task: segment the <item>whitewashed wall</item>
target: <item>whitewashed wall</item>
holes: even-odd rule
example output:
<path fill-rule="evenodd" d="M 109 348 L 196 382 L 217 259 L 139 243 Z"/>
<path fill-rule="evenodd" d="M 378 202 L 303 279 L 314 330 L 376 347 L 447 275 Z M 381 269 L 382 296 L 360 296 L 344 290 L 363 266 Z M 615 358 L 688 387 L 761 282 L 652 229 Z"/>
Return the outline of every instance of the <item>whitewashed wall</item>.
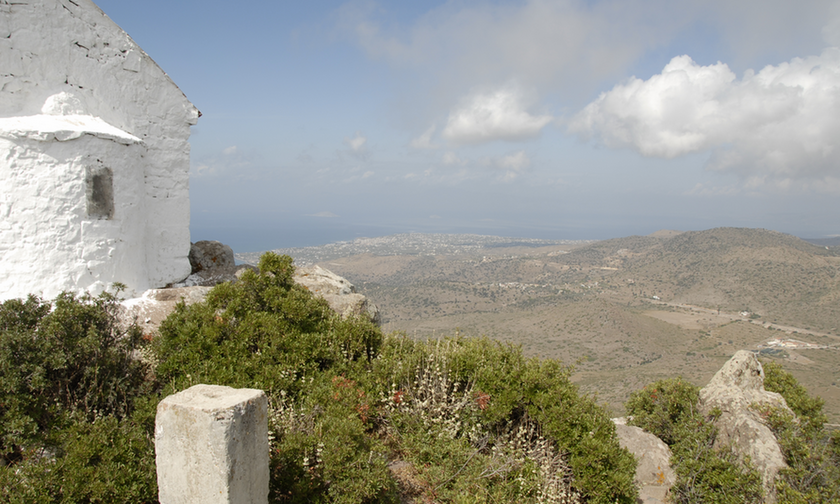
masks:
<path fill-rule="evenodd" d="M 200 114 L 166 74 L 117 26 L 89 0 L 34 0 L 19 4 L 0 3 L 0 217 L 0 299 L 23 296 L 30 292 L 51 295 L 61 290 L 98 290 L 104 285 L 119 280 L 136 291 L 180 280 L 189 275 L 189 128 Z M 85 219 L 84 169 L 98 161 L 114 171 L 114 215 L 112 220 Z"/>

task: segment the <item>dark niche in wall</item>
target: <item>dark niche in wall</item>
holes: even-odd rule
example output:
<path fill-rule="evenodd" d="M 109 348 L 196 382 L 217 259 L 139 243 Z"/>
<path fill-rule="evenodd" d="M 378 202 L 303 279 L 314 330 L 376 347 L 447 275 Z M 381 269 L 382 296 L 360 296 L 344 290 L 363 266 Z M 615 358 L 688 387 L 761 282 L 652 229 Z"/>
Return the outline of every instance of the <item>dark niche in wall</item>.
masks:
<path fill-rule="evenodd" d="M 103 166 L 89 167 L 86 169 L 86 181 L 87 217 L 91 219 L 100 220 L 109 220 L 113 218 L 114 210 L 113 173 L 111 169 Z"/>

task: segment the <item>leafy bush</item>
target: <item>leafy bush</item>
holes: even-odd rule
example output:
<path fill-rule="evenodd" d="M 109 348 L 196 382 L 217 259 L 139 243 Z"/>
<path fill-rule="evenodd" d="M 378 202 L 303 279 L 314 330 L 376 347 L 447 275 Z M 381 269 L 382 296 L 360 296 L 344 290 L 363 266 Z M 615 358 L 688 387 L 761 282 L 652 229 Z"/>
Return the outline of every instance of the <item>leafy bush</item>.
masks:
<path fill-rule="evenodd" d="M 119 420 L 113 416 L 105 416 L 92 423 L 84 422 L 73 423 L 54 437 L 59 444 L 9 467 L 0 467 L 0 501 L 8 503 L 42 503 L 121 502 L 144 503 L 157 502 L 157 489 L 154 446 L 147 429 L 130 419 Z"/>
<path fill-rule="evenodd" d="M 759 474 L 748 461 L 739 462 L 735 453 L 728 447 L 715 449 L 714 445 L 717 433 L 716 428 L 707 420 L 698 415 L 684 421 L 677 430 L 678 442 L 672 446 L 672 462 L 678 479 L 671 490 L 673 502 L 687 504 L 700 502 L 726 504 L 753 503 L 759 504 L 764 502 L 761 479 Z"/>
<path fill-rule="evenodd" d="M 766 390 L 779 393 L 784 397 L 789 408 L 796 414 L 800 421 L 806 421 L 805 429 L 821 431 L 828 418 L 823 412 L 824 400 L 818 397 L 811 397 L 803 386 L 789 373 L 784 370 L 781 365 L 773 361 L 766 361 L 761 363 L 765 374 L 764 385 Z"/>
<path fill-rule="evenodd" d="M 655 435 L 668 445 L 675 445 L 682 433 L 679 429 L 684 423 L 697 416 L 696 408 L 699 401 L 699 388 L 685 381 L 680 377 L 658 381 L 645 387 L 639 391 L 632 393 L 625 406 L 628 414 L 633 416 L 632 424 L 640 427 Z"/>
<path fill-rule="evenodd" d="M 378 440 L 368 435 L 372 419 L 358 410 L 360 397 L 345 396 L 349 389 L 364 395 L 352 377 L 363 376 L 369 362 L 377 353 L 383 339 L 379 328 L 366 319 L 354 318 L 344 320 L 332 311 L 324 300 L 316 297 L 293 281 L 294 268 L 290 257 L 267 253 L 260 260 L 260 272 L 247 271 L 236 284 L 219 284 L 208 294 L 206 302 L 189 306 L 180 305 L 162 325 L 153 346 L 157 360 L 156 375 L 169 393 L 200 383 L 265 389 L 273 405 L 270 496 L 272 500 L 288 502 L 393 502 L 395 493 L 386 463 L 385 451 Z M 353 384 L 342 389 L 337 383 Z"/>
<path fill-rule="evenodd" d="M 339 372 L 351 369 L 356 361 L 369 359 L 376 354 L 382 338 L 379 328 L 365 318 L 343 320 L 333 312 L 322 298 L 317 298 L 292 280 L 293 270 L 291 257 L 267 253 L 260 260 L 260 274 L 248 270 L 238 282 L 217 285 L 208 295 L 206 302 L 188 306 L 180 305 L 160 327 L 160 337 L 156 338 L 153 347 L 158 360 L 156 375 L 160 381 L 180 390 L 196 383 L 212 383 L 240 387 L 260 388 L 270 392 L 283 390 L 297 394 L 300 390 L 300 377 L 328 370 Z"/>
<path fill-rule="evenodd" d="M 810 396 L 791 374 L 787 372 L 777 363 L 771 361 L 762 363 L 765 373 L 764 385 L 767 390 L 780 393 L 796 416 L 778 408 L 765 408 L 760 411 L 779 442 L 788 467 L 781 470 L 776 486 L 780 502 L 803 503 L 828 502 L 840 502 L 840 431 L 826 432 L 823 427 L 828 417 L 821 411 L 824 403 L 822 399 Z"/>
<path fill-rule="evenodd" d="M 761 480 L 758 474 L 748 463 L 739 463 L 733 451 L 726 447 L 714 449 L 717 430 L 711 422 L 714 418 L 704 418 L 698 411 L 699 389 L 680 378 L 657 381 L 632 394 L 625 406 L 628 414 L 632 417 L 630 423 L 648 430 L 668 444 L 672 451 L 671 463 L 678 478 L 671 490 L 673 500 L 678 503 L 694 503 L 698 502 L 727 504 L 763 502 Z"/>
<path fill-rule="evenodd" d="M 26 301 L 10 300 L 0 305 L 0 423 L 3 427 L 0 436 L 0 457 L 7 463 L 22 458 L 27 448 L 31 450 L 49 443 L 54 430 L 62 428 L 73 418 L 91 421 L 98 417 L 110 415 L 123 418 L 130 412 L 134 398 L 144 393 L 145 365 L 131 356 L 141 343 L 141 333 L 136 327 L 120 328 L 116 318 L 117 301 L 115 295 L 104 293 L 98 297 L 84 296 L 80 298 L 64 292 L 52 303 L 30 296 Z"/>
<path fill-rule="evenodd" d="M 142 343 L 137 327 L 121 328 L 116 319 L 117 299 L 113 294 L 77 297 L 64 292 L 52 303 L 31 296 L 26 300 L 9 300 L 0 305 L 0 490 L 0 501 L 11 502 L 153 502 L 157 495 L 148 405 L 141 412 L 135 411 L 135 402 L 151 391 L 146 379 L 147 367 L 132 356 Z"/>
<path fill-rule="evenodd" d="M 387 389 L 378 390 L 386 409 L 383 418 L 387 435 L 427 482 L 426 496 L 435 500 L 456 501 L 460 495 L 481 496 L 481 501 L 525 501 L 575 502 L 579 498 L 588 502 L 634 502 L 636 492 L 632 481 L 636 466 L 632 456 L 618 446 L 614 426 L 606 413 L 589 398 L 579 396 L 569 377 L 571 370 L 552 360 L 525 359 L 519 348 L 482 338 L 460 338 L 420 343 L 401 336 L 393 336 L 386 339 L 380 359 L 374 361 L 374 374 Z"/>
<path fill-rule="evenodd" d="M 178 307 L 160 328 L 160 334 L 147 349 L 134 326 L 121 331 L 115 320 L 116 297 L 108 294 L 95 298 L 63 294 L 52 304 L 33 297 L 0 304 L 0 413 L 4 422 L 0 436 L 5 462 L 0 468 L 0 499 L 4 502 L 156 502 L 153 439 L 155 407 L 161 398 L 200 382 L 262 389 L 269 395 L 271 502 L 394 503 L 407 496 L 439 502 L 554 502 L 635 503 L 634 460 L 616 441 L 614 427 L 603 409 L 579 393 L 569 379 L 570 369 L 553 360 L 525 359 L 519 348 L 484 339 L 457 338 L 436 342 L 416 342 L 402 335 L 385 336 L 366 318 L 343 319 L 292 280 L 293 266 L 290 257 L 265 254 L 260 261 L 260 273 L 248 272 L 236 283 L 216 286 L 203 303 Z M 132 358 L 139 348 L 150 366 Z"/>

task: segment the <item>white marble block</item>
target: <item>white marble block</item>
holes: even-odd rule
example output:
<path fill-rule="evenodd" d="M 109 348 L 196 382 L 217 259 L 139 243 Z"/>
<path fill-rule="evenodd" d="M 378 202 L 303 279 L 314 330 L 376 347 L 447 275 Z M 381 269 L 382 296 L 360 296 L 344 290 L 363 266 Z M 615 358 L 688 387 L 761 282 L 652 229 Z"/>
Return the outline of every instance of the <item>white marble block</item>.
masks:
<path fill-rule="evenodd" d="M 264 391 L 212 385 L 196 385 L 188 389 L 165 398 L 157 407 L 155 435 L 157 473 L 160 504 L 268 503 L 269 449 L 267 430 L 267 399 Z"/>

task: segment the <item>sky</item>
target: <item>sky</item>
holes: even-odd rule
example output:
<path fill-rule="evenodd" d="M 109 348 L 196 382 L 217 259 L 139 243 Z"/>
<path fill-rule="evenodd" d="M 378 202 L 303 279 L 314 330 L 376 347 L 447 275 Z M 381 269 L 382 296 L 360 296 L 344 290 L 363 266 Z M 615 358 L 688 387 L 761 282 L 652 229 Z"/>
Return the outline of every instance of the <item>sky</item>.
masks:
<path fill-rule="evenodd" d="M 722 226 L 766 228 L 812 238 L 840 236 L 840 1 L 724 0 L 337 1 L 98 0 L 97 4 L 163 68 L 203 114 L 191 134 L 190 198 L 192 240 L 222 240 L 240 253 L 410 232 L 474 233 L 552 239 L 603 239 L 664 230 L 699 230 Z"/>

